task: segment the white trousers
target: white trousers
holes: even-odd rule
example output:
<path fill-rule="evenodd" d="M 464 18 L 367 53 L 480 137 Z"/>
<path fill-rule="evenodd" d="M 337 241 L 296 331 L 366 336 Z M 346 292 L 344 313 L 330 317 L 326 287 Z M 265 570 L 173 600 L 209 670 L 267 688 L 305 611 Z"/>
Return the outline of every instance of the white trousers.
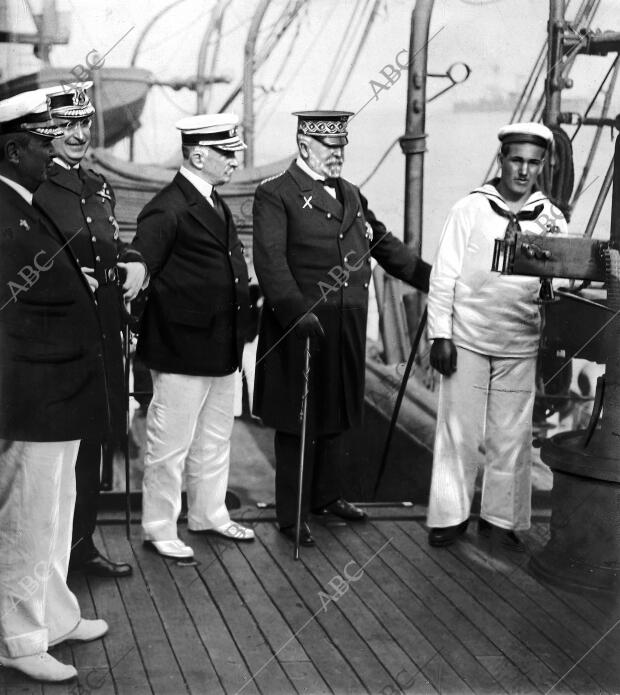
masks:
<path fill-rule="evenodd" d="M 71 545 L 73 512 L 75 503 L 75 466 L 80 440 L 65 442 L 25 442 L 0 439 L 0 655 L 7 657 L 25 656 L 47 651 L 49 641 L 57 640 L 72 631 L 81 619 L 77 599 L 67 586 L 66 581 Z"/>
<path fill-rule="evenodd" d="M 449 377 L 441 377 L 432 476 L 427 523 L 430 528 L 458 525 L 469 517 L 477 473 L 480 465 L 484 466 L 481 509 L 481 517 L 504 529 L 524 530 L 530 527 L 531 497 L 531 454 L 532 432 L 531 423 L 535 392 L 536 357 L 518 358 L 500 358 L 479 354 L 457 346 L 457 371 Z"/>
<path fill-rule="evenodd" d="M 205 530 L 226 524 L 230 519 L 225 503 L 230 457 L 230 441 L 234 419 L 234 374 L 221 377 L 208 377 L 173 374 L 151 370 L 153 381 L 153 397 L 147 413 L 147 448 L 144 465 L 142 525 L 144 540 L 162 541 L 178 539 L 176 525 L 181 507 L 181 492 L 184 472 L 188 504 L 188 529 Z"/>

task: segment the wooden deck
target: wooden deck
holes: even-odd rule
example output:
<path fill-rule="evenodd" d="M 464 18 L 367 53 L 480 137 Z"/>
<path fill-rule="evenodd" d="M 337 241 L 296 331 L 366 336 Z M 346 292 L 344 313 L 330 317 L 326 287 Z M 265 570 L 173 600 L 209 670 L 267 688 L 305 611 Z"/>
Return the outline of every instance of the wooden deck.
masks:
<path fill-rule="evenodd" d="M 291 545 L 276 532 L 271 515 L 244 517 L 254 525 L 259 540 L 241 546 L 181 530 L 182 537 L 194 547 L 198 566 L 183 566 L 160 557 L 140 544 L 138 527 L 134 526 L 131 546 L 121 525 L 100 526 L 100 545 L 114 558 L 133 559 L 134 576 L 118 581 L 70 575 L 85 617 L 104 617 L 111 627 L 107 638 L 89 644 L 57 646 L 51 653 L 79 668 L 79 683 L 43 687 L 9 670 L 0 670 L 1 693 L 95 693 L 217 694 L 362 693 L 389 695 L 396 693 L 620 693 L 620 609 L 595 600 L 550 589 L 538 583 L 527 570 L 527 556 L 494 551 L 479 540 L 471 526 L 466 539 L 450 549 L 430 549 L 418 507 L 413 509 L 373 509 L 369 523 L 356 525 L 340 523 L 314 524 L 318 548 L 302 550 L 302 562 L 293 562 Z M 529 549 L 537 550 L 548 526 L 539 520 L 527 536 Z"/>

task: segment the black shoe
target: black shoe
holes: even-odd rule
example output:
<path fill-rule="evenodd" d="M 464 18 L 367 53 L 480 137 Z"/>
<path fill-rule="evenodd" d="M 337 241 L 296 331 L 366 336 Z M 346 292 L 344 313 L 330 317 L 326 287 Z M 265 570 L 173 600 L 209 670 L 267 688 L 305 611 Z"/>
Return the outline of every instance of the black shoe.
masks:
<path fill-rule="evenodd" d="M 368 518 L 365 512 L 351 503 L 341 498 L 323 507 L 317 509 L 313 511 L 314 514 L 322 516 L 323 515 L 331 514 L 350 521 L 364 521 Z"/>
<path fill-rule="evenodd" d="M 300 546 L 310 547 L 315 546 L 315 541 L 311 534 L 308 524 L 305 522 L 301 524 L 300 531 Z M 280 528 L 280 532 L 295 544 L 296 539 L 296 529 L 295 525 Z"/>
<path fill-rule="evenodd" d="M 117 578 L 132 575 L 132 566 L 126 563 L 120 563 L 114 562 L 99 553 L 98 555 L 76 566 L 71 566 L 71 571 L 80 571 L 88 575 L 104 577 Z"/>
<path fill-rule="evenodd" d="M 431 546 L 438 547 L 442 547 L 450 545 L 455 542 L 458 538 L 466 532 L 469 521 L 467 518 L 465 521 L 457 525 L 452 526 L 431 528 L 428 537 L 428 541 Z"/>
<path fill-rule="evenodd" d="M 514 552 L 525 552 L 526 548 L 525 544 L 519 538 L 514 531 L 508 529 L 504 529 L 493 524 L 482 518 L 478 520 L 478 534 L 490 539 L 494 544 L 498 544 L 505 548 Z"/>

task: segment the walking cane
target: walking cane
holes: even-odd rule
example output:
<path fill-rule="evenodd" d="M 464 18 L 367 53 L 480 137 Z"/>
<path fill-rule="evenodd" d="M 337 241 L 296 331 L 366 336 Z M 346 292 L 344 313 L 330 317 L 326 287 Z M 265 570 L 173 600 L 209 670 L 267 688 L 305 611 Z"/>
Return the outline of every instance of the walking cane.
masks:
<path fill-rule="evenodd" d="M 384 448 L 378 476 L 374 487 L 373 500 L 376 496 L 379 488 L 387 465 L 387 459 L 400 409 L 416 354 L 426 325 L 427 315 L 427 309 L 425 308 L 418 325 L 408 361 L 403 376 L 395 404 Z"/>
<path fill-rule="evenodd" d="M 300 459 L 298 485 L 297 513 L 296 518 L 294 559 L 299 561 L 300 551 L 300 537 L 301 515 L 304 473 L 305 445 L 307 425 L 307 404 L 309 389 L 310 363 L 310 337 L 307 337 L 305 344 L 305 359 L 303 375 L 304 379 L 301 412 L 301 434 Z"/>
<path fill-rule="evenodd" d="M 130 427 L 130 390 L 129 386 L 130 368 L 130 324 L 126 319 L 123 332 L 124 367 L 125 407 L 125 429 L 124 448 L 125 470 L 125 514 L 126 536 L 130 541 L 131 531 L 131 509 L 130 486 L 130 456 L 129 449 Z M 129 302 L 124 305 L 128 315 L 130 312 L 130 304 Z"/>

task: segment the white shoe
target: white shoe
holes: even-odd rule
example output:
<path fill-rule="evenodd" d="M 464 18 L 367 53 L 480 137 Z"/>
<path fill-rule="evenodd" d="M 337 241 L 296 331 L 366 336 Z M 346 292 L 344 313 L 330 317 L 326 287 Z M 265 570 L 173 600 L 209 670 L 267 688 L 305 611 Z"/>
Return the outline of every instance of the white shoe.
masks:
<path fill-rule="evenodd" d="M 53 657 L 46 652 L 43 652 L 33 655 L 18 657 L 6 657 L 0 656 L 0 665 L 14 669 L 19 671 L 38 681 L 60 682 L 75 678 L 78 674 L 77 670 L 71 665 L 64 664 Z"/>
<path fill-rule="evenodd" d="M 66 641 L 77 641 L 86 642 L 101 638 L 108 632 L 108 625 L 105 620 L 97 619 L 92 620 L 81 618 L 78 624 L 71 632 L 59 639 L 49 642 L 49 646 L 51 647 Z"/>
<path fill-rule="evenodd" d="M 186 545 L 179 539 L 174 540 L 160 541 L 145 541 L 146 543 L 150 543 L 160 555 L 173 558 L 192 558 L 194 555 L 192 548 Z"/>
<path fill-rule="evenodd" d="M 229 521 L 229 522 L 221 526 L 211 529 L 213 532 L 235 541 L 252 541 L 256 538 L 253 530 L 243 526 L 233 521 Z"/>

